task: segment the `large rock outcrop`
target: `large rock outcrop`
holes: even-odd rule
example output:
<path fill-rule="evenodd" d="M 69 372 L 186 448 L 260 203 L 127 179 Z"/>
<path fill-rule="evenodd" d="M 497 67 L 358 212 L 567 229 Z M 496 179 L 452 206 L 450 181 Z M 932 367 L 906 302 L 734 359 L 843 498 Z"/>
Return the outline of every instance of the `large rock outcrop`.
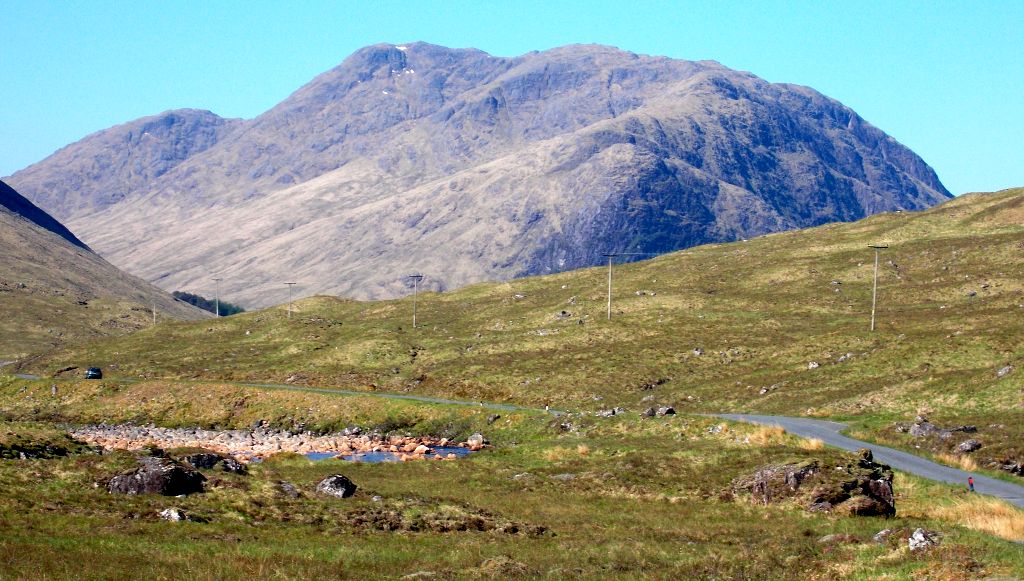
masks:
<path fill-rule="evenodd" d="M 739 477 L 732 482 L 734 493 L 749 493 L 751 501 L 763 504 L 794 499 L 813 511 L 824 511 L 861 516 L 894 516 L 896 511 L 892 482 L 894 474 L 888 465 L 876 463 L 870 450 L 864 449 L 856 457 L 845 463 L 827 462 L 815 459 L 797 463 L 775 464 L 761 467 L 751 475 Z"/>

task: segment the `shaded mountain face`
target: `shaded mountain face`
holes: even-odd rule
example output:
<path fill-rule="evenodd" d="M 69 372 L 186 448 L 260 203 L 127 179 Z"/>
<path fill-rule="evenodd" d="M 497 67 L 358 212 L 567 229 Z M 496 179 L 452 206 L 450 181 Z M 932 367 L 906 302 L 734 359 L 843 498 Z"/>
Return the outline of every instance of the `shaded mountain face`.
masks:
<path fill-rule="evenodd" d="M 122 272 L 91 251 L 63 226 L 4 183 L 0 181 L 0 314 L 0 360 L 16 358 L 37 350 L 97 336 L 122 334 L 151 324 L 152 309 L 156 309 L 160 318 L 199 319 L 208 316 L 202 311 L 175 299 L 147 282 Z"/>
<path fill-rule="evenodd" d="M 230 121 L 195 112 L 171 112 L 148 120 L 192 115 L 146 143 L 149 173 L 131 170 L 141 120 L 95 134 L 10 178 L 43 206 L 58 205 L 87 242 L 117 264 L 166 288 L 209 292 L 210 276 L 222 277 L 224 297 L 251 307 L 285 301 L 284 280 L 299 282 L 301 294 L 325 293 L 377 299 L 407 293 L 409 271 L 424 272 L 424 287 L 440 290 L 470 283 L 595 265 L 606 251 L 658 253 L 708 242 L 724 241 L 888 211 L 922 209 L 952 197 L 921 158 L 837 102 L 805 87 L 776 84 L 709 62 L 692 62 L 638 55 L 603 46 L 572 46 L 510 58 L 419 43 L 406 46 L 378 45 L 362 49 L 254 120 Z M 36 189 L 58 174 L 72 203 L 50 201 Z M 103 155 L 121 160 L 119 172 L 94 171 L 101 154 L 90 150 L 101 137 L 111 150 Z M 129 184 L 111 197 L 116 180 Z M 73 168 L 63 158 L 81 160 Z"/>
<path fill-rule="evenodd" d="M 19 217 L 63 239 L 67 242 L 84 250 L 90 249 L 61 223 L 19 194 L 4 182 L 0 181 L 0 207 L 11 217 Z"/>

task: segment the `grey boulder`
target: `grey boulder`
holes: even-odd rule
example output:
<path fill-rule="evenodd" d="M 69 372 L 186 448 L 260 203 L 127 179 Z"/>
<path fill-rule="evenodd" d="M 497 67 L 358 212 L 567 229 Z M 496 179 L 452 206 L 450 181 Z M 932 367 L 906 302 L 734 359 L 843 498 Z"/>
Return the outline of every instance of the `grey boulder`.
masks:
<path fill-rule="evenodd" d="M 115 476 L 109 482 L 107 488 L 109 492 L 114 493 L 134 495 L 139 494 L 159 494 L 167 496 L 177 496 L 203 492 L 206 478 L 200 473 L 183 464 L 168 458 L 146 457 L 141 459 L 141 467 Z"/>
<path fill-rule="evenodd" d="M 316 491 L 321 494 L 343 498 L 351 497 L 356 491 L 357 487 L 351 480 L 344 476 L 339 474 L 335 474 L 327 477 L 317 484 Z"/>

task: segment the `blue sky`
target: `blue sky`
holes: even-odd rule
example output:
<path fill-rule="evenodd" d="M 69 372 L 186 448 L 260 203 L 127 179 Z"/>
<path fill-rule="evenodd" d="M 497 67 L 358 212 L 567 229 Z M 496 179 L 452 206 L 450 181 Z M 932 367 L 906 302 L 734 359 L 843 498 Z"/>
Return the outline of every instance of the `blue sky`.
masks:
<path fill-rule="evenodd" d="M 361 47 L 380 42 L 404 43 L 419 40 L 452 47 L 476 47 L 495 55 L 510 56 L 572 43 L 602 43 L 635 52 L 687 59 L 711 59 L 772 81 L 808 85 L 844 103 L 922 156 L 952 192 L 986 191 L 1024 185 L 1024 1 L 840 2 L 836 1 L 618 2 L 434 2 L 196 1 L 192 2 L 0 0 L 0 176 L 8 175 L 91 133 L 135 118 L 181 107 L 209 109 L 222 116 L 252 118 Z"/>

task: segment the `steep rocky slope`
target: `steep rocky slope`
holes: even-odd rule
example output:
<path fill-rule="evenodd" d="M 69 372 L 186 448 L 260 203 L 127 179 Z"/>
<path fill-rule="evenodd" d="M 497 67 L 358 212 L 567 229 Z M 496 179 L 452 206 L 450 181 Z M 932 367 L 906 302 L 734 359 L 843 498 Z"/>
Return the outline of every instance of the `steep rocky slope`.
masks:
<path fill-rule="evenodd" d="M 176 110 L 140 119 L 98 132 L 59 150 L 42 162 L 18 172 L 8 180 L 17 189 L 58 219 L 64 221 L 85 216 L 104 209 L 129 197 L 134 192 L 146 189 L 151 182 L 173 169 L 187 159 L 209 148 L 241 124 L 241 120 L 226 120 L 208 111 Z"/>
<path fill-rule="evenodd" d="M 604 251 L 659 253 L 711 241 L 733 240 L 774 231 L 852 220 L 880 211 L 923 209 L 950 197 L 932 170 L 917 156 L 841 104 L 805 87 L 775 84 L 712 62 L 691 62 L 637 55 L 602 46 L 571 46 L 509 59 L 419 43 L 406 46 L 378 45 L 362 49 L 267 112 L 250 121 L 228 122 L 204 114 L 161 141 L 170 161 L 145 176 L 137 172 L 115 201 L 112 186 L 80 186 L 58 204 L 87 242 L 117 264 L 167 289 L 208 290 L 211 270 L 224 279 L 224 294 L 235 302 L 258 306 L 286 300 L 285 280 L 299 282 L 300 294 L 329 293 L 362 298 L 395 296 L 408 291 L 406 274 L 421 270 L 428 288 L 443 289 L 478 281 L 564 270 L 598 263 Z M 11 177 L 46 208 L 49 201 L 35 190 L 53 173 L 84 176 L 56 157 L 89 158 L 84 146 L 94 136 Z M 116 150 L 118 159 L 131 159 L 128 146 Z"/>
<path fill-rule="evenodd" d="M 159 318 L 198 319 L 207 315 L 143 281 L 118 270 L 79 242 L 71 232 L 4 183 L 0 181 L 0 314 L 0 360 L 12 359 L 46 347 L 57 346 L 87 338 L 127 333 L 152 322 L 152 308 L 156 308 Z"/>

